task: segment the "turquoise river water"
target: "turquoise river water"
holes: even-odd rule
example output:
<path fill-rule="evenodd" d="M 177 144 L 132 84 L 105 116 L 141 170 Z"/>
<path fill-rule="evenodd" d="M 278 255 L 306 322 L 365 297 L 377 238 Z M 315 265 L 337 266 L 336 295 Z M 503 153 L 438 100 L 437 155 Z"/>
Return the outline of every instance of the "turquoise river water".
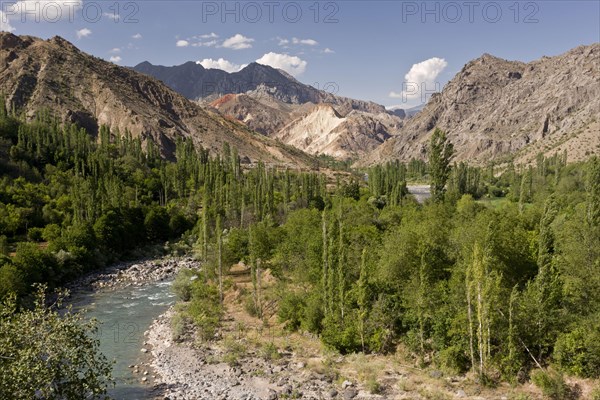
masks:
<path fill-rule="evenodd" d="M 129 366 L 133 364 L 138 365 L 143 361 L 148 362 L 149 356 L 141 352 L 144 341 L 144 334 L 154 319 L 167 310 L 170 305 L 174 303 L 174 295 L 171 290 L 171 281 L 150 282 L 141 286 L 118 286 L 114 288 L 101 289 L 91 292 L 81 292 L 73 294 L 72 303 L 75 310 L 85 309 L 87 318 L 95 318 L 101 323 L 98 337 L 102 353 L 110 360 L 114 360 L 113 375 L 116 385 L 109 392 L 110 397 L 117 400 L 124 399 L 128 400 L 145 399 L 151 397 L 151 385 L 141 382 L 142 374 L 135 375 Z M 144 367 L 139 370 L 144 371 Z"/>

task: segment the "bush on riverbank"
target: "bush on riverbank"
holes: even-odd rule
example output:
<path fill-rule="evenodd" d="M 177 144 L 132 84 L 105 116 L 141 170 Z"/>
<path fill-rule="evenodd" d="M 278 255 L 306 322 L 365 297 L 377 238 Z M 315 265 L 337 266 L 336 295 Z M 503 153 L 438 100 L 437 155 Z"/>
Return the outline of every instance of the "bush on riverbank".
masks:
<path fill-rule="evenodd" d="M 199 277 L 198 272 L 188 269 L 183 269 L 178 275 L 174 283 L 173 289 L 181 302 L 177 305 L 177 313 L 172 322 L 173 334 L 174 338 L 178 339 L 188 334 L 191 326 L 188 322 L 191 322 L 195 328 L 197 336 L 202 340 L 210 340 L 214 338 L 220 325 L 220 321 L 223 314 L 223 306 L 221 303 L 218 288 L 214 283 L 205 281 L 203 277 Z"/>
<path fill-rule="evenodd" d="M 41 399 L 105 399 L 107 387 L 111 382 L 111 364 L 99 351 L 99 342 L 93 337 L 97 332 L 96 322 L 84 320 L 81 314 L 57 311 L 65 295 L 59 295 L 52 309 L 46 306 L 45 288 L 41 287 L 36 294 L 34 308 L 17 312 L 17 303 L 14 295 L 10 295 L 0 303 L 0 398 L 20 400 Z"/>

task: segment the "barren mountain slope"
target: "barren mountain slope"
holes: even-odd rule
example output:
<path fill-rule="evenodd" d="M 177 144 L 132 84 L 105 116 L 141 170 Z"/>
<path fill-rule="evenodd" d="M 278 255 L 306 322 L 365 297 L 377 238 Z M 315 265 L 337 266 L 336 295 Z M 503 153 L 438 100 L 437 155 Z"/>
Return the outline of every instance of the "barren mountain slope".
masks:
<path fill-rule="evenodd" d="M 491 159 L 505 160 L 513 156 L 516 162 L 523 163 L 531 161 L 538 152 L 552 153 L 571 148 L 570 160 L 581 159 L 593 152 L 600 153 L 600 132 L 597 127 L 600 116 L 600 43 L 587 46 L 581 46 L 557 57 L 547 57 L 528 63 L 503 60 L 486 54 L 468 64 L 446 85 L 441 93 L 433 96 L 425 108 L 413 118 L 407 120 L 397 136 L 391 139 L 361 160 L 357 165 L 367 165 L 398 159 L 424 158 L 430 134 L 435 127 L 445 130 L 455 146 L 457 160 L 466 160 L 481 164 Z"/>
<path fill-rule="evenodd" d="M 206 111 L 156 80 L 127 68 L 117 66 L 82 52 L 70 43 L 59 37 L 47 40 L 26 36 L 18 36 L 2 32 L 0 36 L 0 86 L 7 103 L 31 118 L 40 110 L 48 109 L 63 120 L 79 124 L 93 134 L 97 132 L 100 125 L 108 125 L 114 133 L 129 131 L 136 137 L 156 142 L 165 156 L 171 156 L 177 137 L 190 137 L 197 143 L 215 152 L 219 152 L 226 141 L 238 149 L 240 155 L 256 160 L 282 164 L 306 165 L 312 161 L 300 152 L 292 151 L 261 135 L 254 133 L 241 124 L 225 119 L 219 115 Z"/>
<path fill-rule="evenodd" d="M 239 94 L 251 92 L 262 92 L 267 93 L 276 100 L 290 104 L 319 103 L 329 103 L 335 105 L 339 112 L 345 114 L 353 110 L 359 110 L 374 113 L 380 113 L 385 112 L 385 108 L 381 105 L 371 102 L 342 97 L 300 82 L 284 71 L 254 62 L 248 65 L 238 72 L 228 73 L 218 69 L 205 69 L 202 65 L 192 62 L 170 67 L 153 65 L 147 61 L 132 67 L 137 71 L 154 77 L 160 80 L 189 99 L 196 100 L 213 101 L 227 94 Z M 332 93 L 336 87 L 332 85 Z"/>
<path fill-rule="evenodd" d="M 390 133 L 397 129 L 401 122 L 398 118 L 387 114 L 374 115 L 369 113 L 354 111 L 343 117 L 329 104 L 318 104 L 310 112 L 294 120 L 273 135 L 283 142 L 303 150 L 311 154 L 325 154 L 341 159 L 354 158 L 377 147 L 390 137 Z"/>
<path fill-rule="evenodd" d="M 262 91 L 254 91 L 247 94 L 227 95 L 209 104 L 224 115 L 234 117 L 252 129 L 274 138 L 311 154 L 326 154 L 341 159 L 355 158 L 374 149 L 397 131 L 402 125 L 402 119 L 387 112 L 374 114 L 355 110 L 348 113 L 339 112 L 338 107 L 324 103 L 318 104 L 308 103 L 295 105 L 282 102 Z"/>

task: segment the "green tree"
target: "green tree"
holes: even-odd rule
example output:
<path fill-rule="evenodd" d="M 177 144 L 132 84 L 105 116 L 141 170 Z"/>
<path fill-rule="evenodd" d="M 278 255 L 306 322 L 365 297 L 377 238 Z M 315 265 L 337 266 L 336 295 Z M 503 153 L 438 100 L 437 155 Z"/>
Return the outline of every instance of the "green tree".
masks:
<path fill-rule="evenodd" d="M 550 355 L 558 334 L 567 322 L 563 313 L 563 287 L 562 280 L 556 265 L 555 244 L 555 236 L 551 225 L 556 217 L 558 210 L 555 197 L 551 196 L 546 202 L 545 208 L 540 223 L 538 243 L 538 273 L 534 280 L 529 283 L 524 294 L 524 313 L 522 323 L 526 326 L 522 329 L 527 333 L 532 348 L 536 350 L 536 359 L 541 360 Z"/>
<path fill-rule="evenodd" d="M 93 336 L 97 330 L 96 322 L 85 320 L 81 314 L 73 313 L 69 310 L 59 313 L 57 309 L 64 298 L 64 294 L 59 295 L 58 299 L 52 308 L 46 307 L 44 288 L 40 287 L 37 292 L 33 309 L 18 311 L 15 295 L 7 296 L 0 305 L 0 398 L 7 399 L 26 400 L 40 398 L 51 400 L 68 399 L 107 399 L 107 388 L 111 383 L 111 365 L 99 351 L 99 343 Z"/>
<path fill-rule="evenodd" d="M 169 225 L 170 219 L 166 209 L 157 207 L 150 210 L 146 215 L 144 222 L 144 224 L 149 240 L 153 241 L 160 240 L 167 240 L 170 235 L 170 229 Z"/>
<path fill-rule="evenodd" d="M 445 188 L 451 169 L 450 165 L 454 152 L 453 144 L 450 143 L 445 133 L 441 130 L 436 128 L 433 133 L 429 143 L 429 171 L 431 186 L 431 196 L 434 201 L 440 201 L 444 199 Z"/>
<path fill-rule="evenodd" d="M 489 254 L 489 250 L 475 242 L 473 250 L 471 263 L 467 268 L 466 276 L 467 290 L 467 298 L 469 322 L 470 352 L 473 368 L 477 364 L 480 376 L 485 375 L 492 356 L 492 328 L 497 314 L 494 308 L 498 305 L 500 286 L 500 276 L 492 268 L 492 260 Z M 475 357 L 474 336 L 476 335 L 477 363 Z"/>
<path fill-rule="evenodd" d="M 362 350 L 365 351 L 365 340 L 366 322 L 368 317 L 369 311 L 370 288 L 369 287 L 367 266 L 366 259 L 367 251 L 365 247 L 363 250 L 361 262 L 359 279 L 357 283 L 357 289 L 358 293 L 357 298 L 357 302 L 359 309 L 359 326 Z"/>
<path fill-rule="evenodd" d="M 126 233 L 123 224 L 123 217 L 118 213 L 112 210 L 101 216 L 94 224 L 93 227 L 96 238 L 98 239 L 105 248 L 112 250 L 119 251 L 123 249 L 125 240 Z"/>

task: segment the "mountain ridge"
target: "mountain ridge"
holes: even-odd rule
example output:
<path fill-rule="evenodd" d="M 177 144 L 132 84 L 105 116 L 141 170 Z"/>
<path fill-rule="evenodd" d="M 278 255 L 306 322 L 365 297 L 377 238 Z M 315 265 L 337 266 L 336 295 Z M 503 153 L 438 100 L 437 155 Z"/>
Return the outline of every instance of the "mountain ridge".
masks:
<path fill-rule="evenodd" d="M 217 69 L 206 69 L 201 65 L 191 61 L 171 67 L 156 65 L 143 61 L 132 68 L 137 71 L 154 77 L 162 81 L 167 85 L 191 100 L 211 102 L 227 94 L 241 94 L 258 90 L 267 90 L 275 99 L 289 104 L 320 103 L 330 103 L 336 105 L 339 112 L 345 114 L 353 110 L 357 110 L 375 113 L 381 113 L 386 112 L 385 107 L 370 101 L 358 100 L 336 95 L 332 93 L 304 84 L 285 72 L 265 65 L 254 62 L 249 64 L 239 71 L 230 73 Z"/>
<path fill-rule="evenodd" d="M 7 106 L 14 106 L 27 118 L 33 118 L 36 112 L 45 109 L 51 110 L 65 122 L 74 123 L 85 128 L 93 135 L 97 133 L 100 125 L 107 125 L 113 133 L 129 131 L 135 137 L 140 137 L 143 142 L 150 140 L 157 143 L 164 157 L 172 157 L 175 142 L 179 137 L 192 139 L 196 145 L 200 145 L 214 153 L 219 153 L 225 142 L 237 148 L 240 154 L 248 159 L 278 164 L 308 166 L 313 161 L 299 151 L 293 151 L 268 138 L 253 132 L 243 125 L 205 109 L 169 88 L 156 79 L 116 65 L 84 53 L 71 43 L 60 37 L 45 40 L 31 36 L 18 36 L 5 32 L 0 32 L 0 80 Z"/>
<path fill-rule="evenodd" d="M 519 61 L 509 61 L 487 54 L 468 62 L 440 93 L 433 95 L 423 110 L 407 120 L 395 136 L 360 160 L 356 166 L 365 166 L 397 159 L 407 161 L 413 158 L 426 158 L 428 140 L 433 129 L 438 128 L 446 131 L 456 150 L 456 161 L 467 160 L 475 164 L 483 164 L 491 160 L 513 160 L 518 163 L 528 163 L 533 161 L 538 153 L 550 154 L 567 150 L 570 162 L 583 159 L 591 152 L 600 153 L 600 134 L 598 124 L 600 117 L 600 42 L 585 46 L 579 46 L 555 57 L 546 57 L 527 63 Z"/>

